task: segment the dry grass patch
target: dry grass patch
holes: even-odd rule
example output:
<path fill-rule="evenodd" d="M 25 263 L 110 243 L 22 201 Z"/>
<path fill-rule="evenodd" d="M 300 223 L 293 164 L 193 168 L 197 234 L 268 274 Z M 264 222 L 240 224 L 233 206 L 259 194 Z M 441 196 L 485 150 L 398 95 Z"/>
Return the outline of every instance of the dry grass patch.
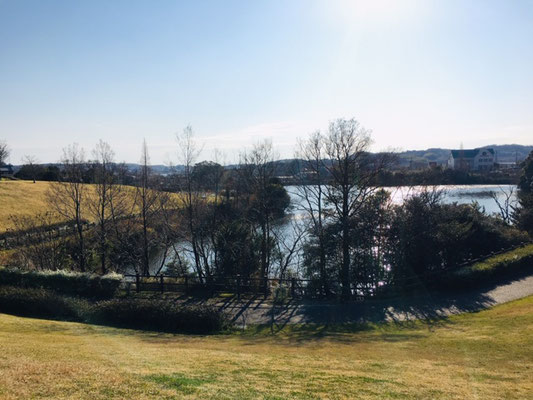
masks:
<path fill-rule="evenodd" d="M 2 180 L 0 183 L 0 204 L 3 204 L 0 208 L 0 233 L 14 227 L 9 217 L 13 215 L 20 216 L 32 216 L 49 210 L 46 197 L 50 184 L 49 182 L 36 182 L 35 184 L 31 181 L 24 181 Z"/>
<path fill-rule="evenodd" d="M 33 216 L 44 212 L 52 211 L 49 206 L 47 194 L 52 183 L 50 182 L 38 181 L 34 184 L 32 181 L 16 180 L 4 180 L 0 182 L 0 203 L 2 206 L 0 209 L 0 233 L 5 231 L 14 227 L 10 217 L 14 216 L 21 217 Z M 94 192 L 93 185 L 87 184 L 87 196 L 94 196 Z M 87 210 L 83 216 L 92 222 L 90 214 Z M 57 222 L 62 222 L 59 216 Z"/>
<path fill-rule="evenodd" d="M 436 325 L 429 325 L 421 322 L 402 326 L 384 323 L 356 333 L 343 329 L 308 329 L 292 327 L 272 337 L 266 332 L 246 332 L 217 336 L 192 336 L 139 332 L 72 323 L 30 319 L 0 315 L 0 397 L 4 398 L 135 399 L 156 398 L 181 399 L 314 399 L 354 399 L 528 399 L 533 391 L 533 297 L 478 313 L 452 317 Z"/>
<path fill-rule="evenodd" d="M 51 182 L 37 181 L 35 184 L 31 181 L 17 180 L 2 180 L 0 183 L 0 213 L 0 233 L 4 232 L 14 227 L 10 217 L 15 216 L 19 217 L 32 216 L 49 211 L 52 211 L 48 203 L 47 196 L 48 190 L 52 184 Z M 87 196 L 95 196 L 94 185 L 87 184 Z M 95 222 L 87 208 L 84 213 L 84 217 L 91 222 Z M 130 193 L 133 201 L 134 187 L 125 186 L 125 190 Z M 175 194 L 171 194 L 174 200 L 179 200 L 179 195 Z M 60 222 L 63 220 L 59 219 L 55 222 Z"/>

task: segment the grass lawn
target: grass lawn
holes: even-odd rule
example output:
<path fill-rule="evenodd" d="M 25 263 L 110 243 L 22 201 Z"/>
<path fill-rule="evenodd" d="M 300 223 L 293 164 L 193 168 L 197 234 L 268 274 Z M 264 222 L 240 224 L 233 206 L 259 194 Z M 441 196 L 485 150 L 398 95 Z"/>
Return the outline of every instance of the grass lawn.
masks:
<path fill-rule="evenodd" d="M 22 318 L 0 314 L 0 398 L 106 399 L 111 398 L 136 399 L 150 398 L 175 399 L 258 399 L 362 398 L 368 399 L 533 399 L 533 296 L 482 312 L 451 317 L 436 324 L 418 322 L 400 326 L 388 324 L 362 327 L 358 330 L 293 327 L 272 336 L 262 329 L 224 335 L 206 336 L 173 335 L 115 329 L 83 324 Z"/>

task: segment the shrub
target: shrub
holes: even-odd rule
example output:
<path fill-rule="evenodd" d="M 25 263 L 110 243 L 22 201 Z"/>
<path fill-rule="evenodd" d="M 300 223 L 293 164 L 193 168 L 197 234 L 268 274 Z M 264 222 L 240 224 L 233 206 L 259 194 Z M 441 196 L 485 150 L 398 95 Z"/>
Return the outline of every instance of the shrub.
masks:
<path fill-rule="evenodd" d="M 225 328 L 228 322 L 224 313 L 213 307 L 205 306 L 185 306 L 161 300 L 137 299 L 113 299 L 96 303 L 93 307 L 92 317 L 94 322 L 109 325 L 140 329 L 146 329 L 170 332 L 209 333 L 219 331 Z"/>
<path fill-rule="evenodd" d="M 121 282 L 121 275 L 111 274 L 101 276 L 93 274 L 72 272 L 63 270 L 51 271 L 24 271 L 16 269 L 12 269 L 0 268 L 0 285 L 7 285 L 31 288 L 43 288 L 51 290 L 58 293 L 93 298 L 109 298 L 114 296 Z"/>
<path fill-rule="evenodd" d="M 30 289 L 14 287 L 0 287 L 0 312 L 10 314 L 30 317 L 53 318 L 73 320 L 81 320 L 89 305 L 83 300 L 64 297 L 43 289 Z"/>
<path fill-rule="evenodd" d="M 92 304 L 83 299 L 63 296 L 45 289 L 25 288 L 4 286 L 0 288 L 0 312 L 21 316 L 67 320 L 100 324 L 127 328 L 146 329 L 157 331 L 196 333 L 212 333 L 217 332 L 227 327 L 229 322 L 225 314 L 213 307 L 205 306 L 185 306 L 161 300 L 129 299 L 117 299 L 100 301 Z"/>
<path fill-rule="evenodd" d="M 533 238 L 533 151 L 532 151 L 522 165 L 522 172 L 518 186 L 518 199 L 520 207 L 516 208 L 514 217 L 520 227 L 528 232 Z"/>
<path fill-rule="evenodd" d="M 435 274 L 451 270 L 466 260 L 490 255 L 493 251 L 517 245 L 528 240 L 526 234 L 507 224 L 497 217 L 485 215 L 481 207 L 475 204 L 443 204 L 438 202 L 440 194 L 429 192 L 408 199 L 404 204 L 395 208 L 394 215 L 389 232 L 388 250 L 386 254 L 389 263 L 393 266 L 392 270 L 394 283 L 399 286 L 405 286 L 410 277 L 415 276 L 425 284 L 432 284 Z"/>

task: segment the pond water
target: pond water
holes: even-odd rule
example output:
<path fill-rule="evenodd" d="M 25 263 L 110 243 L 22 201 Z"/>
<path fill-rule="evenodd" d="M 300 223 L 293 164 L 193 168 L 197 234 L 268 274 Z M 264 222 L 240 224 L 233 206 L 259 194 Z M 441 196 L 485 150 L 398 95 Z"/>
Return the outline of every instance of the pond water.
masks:
<path fill-rule="evenodd" d="M 495 194 L 502 204 L 505 200 L 507 194 L 512 192 L 512 200 L 516 202 L 516 185 L 449 185 L 447 186 L 433 186 L 431 189 L 442 191 L 442 201 L 445 203 L 452 203 L 465 204 L 476 202 L 484 209 L 486 214 L 500 213 L 497 203 L 493 198 Z M 285 224 L 280 226 L 284 236 L 290 241 L 294 234 L 291 225 L 291 220 L 295 220 L 306 217 L 303 212 L 298 206 L 302 200 L 298 195 L 298 188 L 295 186 L 287 186 L 286 188 L 291 198 L 292 206 L 291 214 L 286 220 Z M 383 188 L 390 193 L 393 204 L 400 204 L 410 197 L 428 189 L 428 187 L 418 186 L 407 187 L 406 185 L 399 187 L 389 187 Z M 171 250 L 165 258 L 161 253 L 152 259 L 150 270 L 152 274 L 158 271 L 162 263 L 167 264 L 173 259 Z M 193 259 L 190 253 L 184 249 L 188 246 L 180 242 L 176 247 L 184 258 L 192 263 Z"/>
<path fill-rule="evenodd" d="M 469 203 L 476 202 L 484 209 L 486 214 L 499 213 L 499 208 L 492 196 L 496 195 L 499 201 L 503 204 L 507 194 L 512 193 L 511 201 L 516 202 L 516 185 L 441 185 L 429 187 L 443 192 L 442 201 L 446 203 L 470 204 Z M 390 193 L 393 204 L 400 204 L 407 199 L 429 188 L 426 186 L 401 186 L 397 187 L 385 187 L 384 189 Z M 298 188 L 295 186 L 287 186 L 286 188 L 290 195 L 294 208 L 294 213 L 299 214 L 298 209 L 298 204 L 302 201 L 298 195 Z"/>

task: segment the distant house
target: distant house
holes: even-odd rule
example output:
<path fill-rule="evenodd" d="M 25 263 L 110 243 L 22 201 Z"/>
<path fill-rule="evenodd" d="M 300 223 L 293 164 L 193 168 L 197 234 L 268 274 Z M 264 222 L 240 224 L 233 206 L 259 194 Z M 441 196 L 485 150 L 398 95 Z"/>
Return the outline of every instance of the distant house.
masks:
<path fill-rule="evenodd" d="M 13 176 L 14 171 L 11 165 L 3 165 L 1 166 L 0 167 L 0 177 L 9 176 Z"/>
<path fill-rule="evenodd" d="M 451 150 L 448 162 L 448 167 L 456 170 L 473 171 L 489 171 L 493 169 L 495 164 L 496 154 L 495 150 L 492 148 L 480 148 L 467 150 L 462 149 L 458 150 Z"/>

